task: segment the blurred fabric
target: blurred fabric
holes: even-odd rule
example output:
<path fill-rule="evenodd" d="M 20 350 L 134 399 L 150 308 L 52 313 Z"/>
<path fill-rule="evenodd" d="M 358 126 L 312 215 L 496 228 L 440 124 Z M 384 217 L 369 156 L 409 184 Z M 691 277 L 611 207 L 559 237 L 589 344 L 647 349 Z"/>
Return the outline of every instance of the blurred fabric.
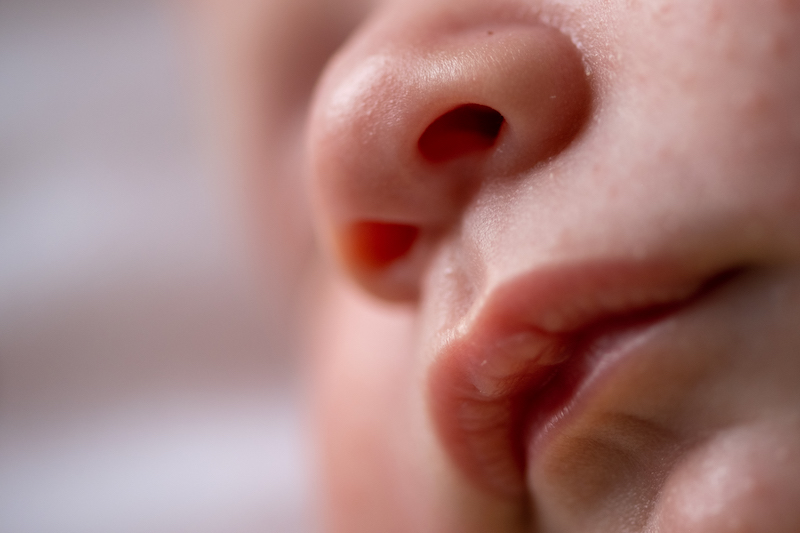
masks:
<path fill-rule="evenodd" d="M 230 181 L 209 170 L 197 140 L 197 116 L 174 14 L 155 1 L 1 0 L 0 5 L 0 531 L 11 533 L 197 533 L 306 532 L 314 529 L 303 405 L 299 398 L 291 340 L 292 284 L 249 256 Z"/>

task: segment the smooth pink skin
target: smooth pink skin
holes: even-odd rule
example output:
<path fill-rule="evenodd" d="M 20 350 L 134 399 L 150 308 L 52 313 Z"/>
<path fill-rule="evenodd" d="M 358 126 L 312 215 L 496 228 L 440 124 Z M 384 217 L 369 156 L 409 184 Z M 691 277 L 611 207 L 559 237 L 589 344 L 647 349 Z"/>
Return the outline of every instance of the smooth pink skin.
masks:
<path fill-rule="evenodd" d="M 320 46 L 316 53 L 333 54 L 310 101 L 292 118 L 263 124 L 265 142 L 307 128 L 298 175 L 306 173 L 321 245 L 339 266 L 325 265 L 324 281 L 315 290 L 313 391 L 319 415 L 328 531 L 345 533 L 624 532 L 780 533 L 800 531 L 800 4 L 791 0 L 512 0 L 388 0 L 356 4 L 338 30 L 354 32 L 342 48 Z M 689 293 L 715 275 L 739 268 L 743 273 L 655 327 L 644 344 L 610 371 L 598 374 L 581 389 L 568 416 L 551 430 L 524 444 L 526 469 L 519 479 L 483 467 L 497 459 L 478 456 L 505 447 L 503 431 L 491 435 L 499 446 L 459 446 L 459 421 L 448 418 L 462 382 L 446 373 L 465 368 L 462 346 L 501 343 L 511 323 L 533 324 L 539 330 L 567 331 L 590 315 L 656 302 L 664 295 Z M 414 151 L 420 135 L 442 113 L 467 102 L 500 109 L 509 124 L 493 150 L 435 166 Z M 421 236 L 410 254 L 391 265 L 366 268 L 341 243 L 348 224 L 365 220 L 416 225 Z M 293 51 L 312 49 L 313 36 L 345 2 L 271 4 L 275 13 L 294 13 L 283 29 L 279 65 L 292 65 Z M 274 110 L 294 91 L 265 91 Z M 287 68 L 264 84 L 283 83 L 293 72 Z M 564 107 L 548 108 L 551 90 Z"/>

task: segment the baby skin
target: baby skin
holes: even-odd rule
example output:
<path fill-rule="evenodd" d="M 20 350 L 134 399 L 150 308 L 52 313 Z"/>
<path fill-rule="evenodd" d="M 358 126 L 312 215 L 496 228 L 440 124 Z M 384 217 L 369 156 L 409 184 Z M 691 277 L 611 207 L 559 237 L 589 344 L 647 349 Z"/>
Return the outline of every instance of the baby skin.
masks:
<path fill-rule="evenodd" d="M 315 295 L 313 391 L 318 413 L 327 530 L 337 533 L 623 533 L 797 533 L 800 529 L 800 1 L 786 0 L 388 0 L 378 2 L 317 0 L 272 9 L 290 16 L 292 42 L 279 47 L 280 55 L 331 56 L 298 113 L 265 126 L 303 143 L 293 179 L 306 178 L 314 222 L 326 259 Z M 317 35 L 332 35 L 325 51 L 310 52 Z M 264 86 L 286 83 L 279 75 Z"/>

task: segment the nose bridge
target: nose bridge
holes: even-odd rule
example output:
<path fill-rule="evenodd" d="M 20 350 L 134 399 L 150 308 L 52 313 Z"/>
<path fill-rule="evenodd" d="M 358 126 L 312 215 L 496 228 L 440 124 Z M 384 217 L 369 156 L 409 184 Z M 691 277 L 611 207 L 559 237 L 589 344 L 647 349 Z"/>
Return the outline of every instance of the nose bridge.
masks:
<path fill-rule="evenodd" d="M 403 42 L 403 32 L 374 33 L 341 55 L 318 90 L 309 128 L 312 186 L 323 233 L 344 265 L 369 288 L 381 296 L 407 298 L 416 294 L 416 280 L 438 238 L 457 227 L 460 215 L 475 191 L 487 180 L 518 176 L 561 150 L 578 131 L 588 108 L 588 85 L 579 54 L 569 39 L 557 30 L 535 21 L 477 20 L 472 24 L 452 27 L 429 25 L 436 30 L 409 32 L 413 37 Z"/>

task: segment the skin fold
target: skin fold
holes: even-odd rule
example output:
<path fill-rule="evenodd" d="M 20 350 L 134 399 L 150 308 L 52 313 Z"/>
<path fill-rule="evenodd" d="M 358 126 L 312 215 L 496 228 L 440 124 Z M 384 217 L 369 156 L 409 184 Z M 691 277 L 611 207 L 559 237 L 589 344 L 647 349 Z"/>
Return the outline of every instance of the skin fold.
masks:
<path fill-rule="evenodd" d="M 426 0 L 261 2 L 203 3 L 207 24 L 218 27 L 217 48 L 227 50 L 229 123 L 257 196 L 288 198 L 304 186 L 309 212 L 298 203 L 291 225 L 278 208 L 260 213 L 264 236 L 282 227 L 302 233 L 311 218 L 322 252 L 310 294 L 307 343 L 313 354 L 311 386 L 317 414 L 327 531 L 347 533 L 617 532 L 788 533 L 800 530 L 800 2 L 790 0 Z M 279 253 L 294 254 L 291 243 L 274 241 Z"/>

